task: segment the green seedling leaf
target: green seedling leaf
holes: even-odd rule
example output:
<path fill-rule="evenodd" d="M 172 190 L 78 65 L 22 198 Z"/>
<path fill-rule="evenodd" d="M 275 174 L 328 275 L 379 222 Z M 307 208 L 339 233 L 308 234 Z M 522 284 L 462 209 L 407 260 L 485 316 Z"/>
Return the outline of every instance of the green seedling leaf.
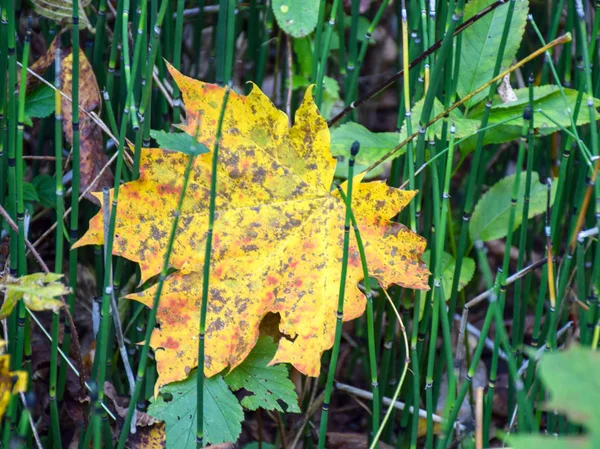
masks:
<path fill-rule="evenodd" d="M 518 435 L 510 437 L 510 446 L 514 449 L 597 449 L 600 445 L 600 429 L 597 424 L 600 420 L 600 376 L 600 353 L 574 344 L 567 351 L 545 353 L 539 362 L 538 372 L 550 395 L 550 399 L 546 406 L 546 410 L 555 410 L 566 415 L 568 419 L 584 425 L 587 432 L 583 435 L 560 436 L 560 437 L 536 435 Z"/>
<path fill-rule="evenodd" d="M 31 125 L 31 118 L 42 118 L 47 117 L 55 111 L 55 95 L 53 90 L 49 87 L 45 85 L 30 94 L 27 94 L 24 111 L 26 124 Z"/>
<path fill-rule="evenodd" d="M 456 265 L 456 260 L 452 255 L 446 252 L 443 252 L 442 259 L 442 286 L 446 300 L 450 298 L 451 289 L 454 278 L 454 273 Z M 471 280 L 475 271 L 475 264 L 474 260 L 468 257 L 464 257 L 462 263 L 458 286 L 458 291 L 461 291 Z M 423 253 L 423 260 L 428 266 L 429 270 L 433 272 L 434 267 L 430 266 L 430 251 L 428 250 Z"/>
<path fill-rule="evenodd" d="M 166 449 L 195 449 L 197 424 L 196 410 L 197 404 L 197 370 L 194 370 L 186 380 L 169 384 L 161 389 L 161 394 L 149 405 L 148 414 L 166 423 Z M 204 380 L 204 430 L 206 442 L 212 444 L 235 442 L 241 433 L 241 423 L 244 418 L 242 407 L 221 376 L 219 375 Z M 165 395 L 169 400 L 165 401 Z"/>
<path fill-rule="evenodd" d="M 32 184 L 28 182 L 24 182 L 22 185 L 23 189 L 23 200 L 27 202 L 27 201 L 32 202 L 38 202 L 39 198 L 35 188 Z"/>
<path fill-rule="evenodd" d="M 5 300 L 0 310 L 0 320 L 8 317 L 20 299 L 22 299 L 28 309 L 35 311 L 40 311 L 51 310 L 56 313 L 62 307 L 63 303 L 55 298 L 69 293 L 69 289 L 62 284 L 59 280 L 63 276 L 61 274 L 51 273 L 34 273 L 34 274 L 23 276 L 19 278 L 13 278 L 7 275 L 0 282 L 0 288 L 6 292 Z"/>
<path fill-rule="evenodd" d="M 36 191 L 39 198 L 39 202 L 45 207 L 50 208 L 55 208 L 56 204 L 56 184 L 54 178 L 48 175 L 38 175 L 33 179 L 32 183 Z"/>
<path fill-rule="evenodd" d="M 156 140 L 157 144 L 162 148 L 169 151 L 174 151 L 195 156 L 209 152 L 208 148 L 203 144 L 197 141 L 190 135 L 184 132 L 176 133 L 169 133 L 159 130 L 151 130 L 150 133 L 151 137 Z"/>
<path fill-rule="evenodd" d="M 514 174 L 504 178 L 498 182 L 487 192 L 481 198 L 474 209 L 469 228 L 472 242 L 480 238 L 483 242 L 502 238 L 507 235 L 511 205 L 511 199 L 514 180 L 516 175 Z M 528 218 L 531 218 L 546 211 L 547 197 L 547 186 L 539 182 L 539 175 L 533 171 L 531 182 L 530 200 Z M 524 196 L 525 191 L 526 171 L 519 173 L 520 179 L 519 192 L 514 223 L 513 231 L 521 225 Z M 551 190 L 551 204 L 553 204 L 556 192 L 557 183 L 553 183 Z"/>
<path fill-rule="evenodd" d="M 285 33 L 297 38 L 301 38 L 306 36 L 312 32 L 315 28 L 318 20 L 319 0 L 273 0 L 272 6 L 275 17 L 279 26 Z"/>
<path fill-rule="evenodd" d="M 462 50 L 460 56 L 460 75 L 458 79 L 457 91 L 462 98 L 472 92 L 492 79 L 496 59 L 507 15 L 509 5 L 506 3 L 475 22 L 462 33 Z M 502 67 L 506 68 L 510 66 L 519 48 L 527 20 L 528 6 L 528 0 L 516 0 L 514 10 L 502 63 Z M 465 7 L 463 20 L 467 20 L 491 4 L 494 0 L 474 0 L 467 3 Z M 484 99 L 487 94 L 486 89 L 467 101 L 466 106 L 469 109 Z"/>
<path fill-rule="evenodd" d="M 260 407 L 267 410 L 276 410 L 283 413 L 288 412 L 299 413 L 298 400 L 293 384 L 288 376 L 288 369 L 286 365 L 282 364 L 271 366 L 269 364 L 275 355 L 278 346 L 271 337 L 261 337 L 246 359 L 225 377 L 225 381 L 233 391 L 244 389 L 254 394 L 243 398 L 240 404 L 253 411 Z"/>

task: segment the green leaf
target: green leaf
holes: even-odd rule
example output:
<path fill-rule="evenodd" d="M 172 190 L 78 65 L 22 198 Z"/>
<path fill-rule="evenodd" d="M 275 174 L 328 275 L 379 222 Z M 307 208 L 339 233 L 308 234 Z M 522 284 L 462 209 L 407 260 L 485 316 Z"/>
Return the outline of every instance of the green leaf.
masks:
<path fill-rule="evenodd" d="M 184 132 L 180 133 L 169 133 L 159 130 L 151 130 L 150 133 L 151 137 L 155 139 L 161 148 L 170 151 L 174 151 L 194 156 L 209 152 L 209 150 L 205 145 L 197 141 L 190 135 Z"/>
<path fill-rule="evenodd" d="M 475 134 L 479 127 L 479 122 L 462 117 L 460 110 L 456 109 L 450 113 L 450 118 L 438 120 L 432 127 L 435 133 L 436 137 L 441 138 L 444 120 L 455 124 L 455 138 L 460 139 Z M 415 103 L 411 111 L 411 133 L 418 131 L 419 123 L 422 113 L 424 104 L 424 98 Z M 435 99 L 430 119 L 438 115 L 444 111 L 444 106 L 439 100 Z M 399 142 L 403 141 L 409 136 L 405 120 L 400 133 Z"/>
<path fill-rule="evenodd" d="M 470 224 L 470 234 L 473 241 L 480 239 L 484 242 L 505 237 L 508 233 L 508 228 L 511 205 L 511 199 L 515 174 L 501 179 L 487 192 L 481 198 L 474 209 Z M 539 182 L 539 175 L 533 171 L 531 179 L 531 186 L 528 219 L 546 211 L 547 197 L 547 186 Z M 522 171 L 520 175 L 519 191 L 513 230 L 518 228 L 522 220 L 522 212 L 525 190 L 526 172 Z M 556 193 L 557 183 L 553 183 L 551 190 L 551 204 L 553 204 Z"/>
<path fill-rule="evenodd" d="M 52 208 L 56 208 L 56 184 L 54 178 L 48 175 L 38 175 L 33 179 L 32 183 L 36 191 L 39 198 L 39 202 L 45 207 Z"/>
<path fill-rule="evenodd" d="M 279 26 L 285 33 L 297 38 L 301 38 L 306 36 L 312 32 L 315 28 L 318 20 L 319 0 L 273 0 L 272 6 L 275 17 Z"/>
<path fill-rule="evenodd" d="M 571 123 L 568 111 L 574 112 L 579 91 L 567 88 L 563 88 L 566 100 L 562 96 L 558 86 L 554 85 L 534 86 L 534 108 L 534 126 L 540 132 L 545 134 L 559 130 L 555 123 L 568 128 Z M 514 102 L 502 103 L 499 97 L 495 95 L 489 121 L 491 123 L 497 123 L 505 120 L 515 115 L 522 114 L 525 107 L 528 103 L 528 88 L 514 89 L 518 99 Z M 590 119 L 587 105 L 583 99 L 576 122 L 577 126 L 588 124 Z M 478 107 L 469 114 L 470 119 L 480 120 L 483 114 L 483 107 Z M 594 97 L 594 105 L 597 109 L 600 105 L 600 100 Z M 518 128 L 520 137 L 521 123 L 515 123 L 514 128 Z M 596 119 L 600 118 L 600 114 L 596 113 Z"/>
<path fill-rule="evenodd" d="M 441 266 L 442 272 L 442 286 L 446 300 L 450 298 L 451 289 L 454 278 L 454 273 L 456 265 L 456 260 L 452 255 L 444 251 L 442 257 L 442 262 Z M 475 264 L 474 260 L 468 257 L 464 257 L 462 263 L 459 279 L 458 287 L 458 291 L 461 291 L 471 280 L 475 271 Z M 430 266 L 430 251 L 428 250 L 423 253 L 423 260 L 428 266 L 429 270 L 433 272 L 434 267 Z"/>
<path fill-rule="evenodd" d="M 271 337 L 261 337 L 245 360 L 225 377 L 225 382 L 235 391 L 242 388 L 254 394 L 243 398 L 241 404 L 252 411 L 260 407 L 266 410 L 276 410 L 280 412 L 287 412 L 300 413 L 297 396 L 293 384 L 288 376 L 288 367 L 282 364 L 269 367 L 269 362 L 273 359 L 278 346 Z"/>
<path fill-rule="evenodd" d="M 371 24 L 370 20 L 363 16 L 358 17 L 356 37 L 357 41 L 362 42 L 365 40 L 367 31 Z M 347 30 L 351 28 L 352 20 L 352 16 L 344 16 L 344 26 Z M 369 44 L 373 44 L 377 42 L 372 34 L 369 40 Z"/>
<path fill-rule="evenodd" d="M 570 130 L 570 120 L 567 111 L 574 111 L 578 95 L 578 91 L 571 89 L 563 88 L 566 99 L 566 105 L 557 85 L 545 85 L 533 87 L 534 93 L 534 125 L 536 133 L 540 135 L 548 135 L 560 130 L 553 121 Z M 503 103 L 498 95 L 494 96 L 488 124 L 500 123 L 516 116 L 519 118 L 485 132 L 484 144 L 509 142 L 520 138 L 522 131 L 522 116 L 524 108 L 528 103 L 528 88 L 513 90 L 518 98 L 515 102 Z M 576 122 L 577 126 L 589 123 L 589 113 L 587 105 L 582 103 Z M 473 137 L 461 143 L 461 152 L 464 156 L 475 149 L 477 137 Z M 480 122 L 484 109 L 484 104 L 479 104 L 469 112 L 469 119 Z M 594 107 L 600 107 L 600 99 L 594 99 Z M 600 119 L 600 114 L 596 113 L 596 119 Z"/>
<path fill-rule="evenodd" d="M 600 353 L 577 345 L 572 345 L 567 351 L 545 353 L 539 362 L 538 372 L 550 395 L 550 400 L 545 407 L 549 410 L 556 410 L 564 414 L 573 422 L 583 424 L 586 430 L 585 435 L 555 436 L 529 435 L 518 435 L 510 437 L 510 446 L 514 449 L 596 449 L 600 447 L 600 408 L 598 404 L 600 400 Z"/>
<path fill-rule="evenodd" d="M 23 200 L 26 201 L 35 202 L 39 201 L 39 198 L 35 188 L 32 184 L 28 182 L 24 182 L 23 184 L 22 182 L 23 192 Z"/>
<path fill-rule="evenodd" d="M 197 391 L 197 370 L 194 370 L 186 380 L 167 385 L 161 389 L 161 393 L 150 405 L 147 413 L 165 422 L 166 432 L 166 449 L 196 449 L 196 424 Z M 204 430 L 206 442 L 212 444 L 216 444 L 228 442 L 236 442 L 241 432 L 241 423 L 244 418 L 243 410 L 237 399 L 229 389 L 222 376 L 218 375 L 204 380 Z M 164 395 L 170 395 L 171 399 L 166 401 Z"/>
<path fill-rule="evenodd" d="M 497 54 L 506 20 L 509 4 L 507 3 L 498 7 L 493 11 L 474 23 L 462 33 L 462 47 L 460 57 L 460 74 L 458 79 L 457 90 L 461 97 L 465 96 L 492 79 Z M 528 0 L 516 0 L 514 4 L 514 10 L 501 66 L 505 68 L 510 66 L 519 48 L 526 24 L 528 9 Z M 467 20 L 491 4 L 494 0 L 471 0 L 465 7 L 463 20 Z M 485 98 L 488 93 L 485 89 L 467 102 L 466 107 L 470 108 Z"/>
<path fill-rule="evenodd" d="M 332 156 L 340 156 L 349 157 L 349 151 L 354 141 L 360 142 L 360 150 L 356 157 L 356 163 L 361 164 L 370 165 L 385 155 L 395 147 L 400 142 L 398 133 L 390 132 L 372 132 L 362 125 L 352 122 L 348 122 L 334 129 L 331 133 L 331 144 L 330 148 Z M 403 149 L 398 155 L 404 153 Z"/>
<path fill-rule="evenodd" d="M 28 95 L 27 94 L 24 110 L 25 116 L 32 118 L 40 118 L 47 117 L 55 111 L 55 95 L 53 89 L 45 85 Z"/>
<path fill-rule="evenodd" d="M 313 53 L 311 47 L 311 42 L 309 38 L 305 37 L 306 38 L 293 39 L 294 52 L 296 55 L 298 64 L 300 71 L 302 77 L 306 78 L 310 77 L 312 66 Z"/>

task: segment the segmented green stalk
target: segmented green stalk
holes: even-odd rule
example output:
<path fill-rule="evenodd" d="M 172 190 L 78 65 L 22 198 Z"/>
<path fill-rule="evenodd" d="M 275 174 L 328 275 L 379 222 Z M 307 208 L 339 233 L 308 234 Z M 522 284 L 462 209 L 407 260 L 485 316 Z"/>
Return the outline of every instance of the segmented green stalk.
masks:
<path fill-rule="evenodd" d="M 512 239 L 520 187 L 520 176 L 523 165 L 525 153 L 525 147 L 533 113 L 528 104 L 523 111 L 523 123 L 516 164 L 516 173 L 513 182 L 506 240 L 502 268 L 498 273 L 499 281 L 495 283 L 495 295 L 499 296 L 499 314 L 503 314 L 506 292 L 506 281 L 508 273 L 510 261 L 510 253 L 512 246 Z M 492 404 L 497 374 L 499 353 L 499 346 L 498 329 L 496 329 L 496 338 L 494 338 L 494 347 L 492 355 L 492 360 L 489 378 L 489 384 L 486 402 L 487 406 L 484 410 L 483 435 L 489 435 L 489 427 L 491 422 Z"/>
<path fill-rule="evenodd" d="M 375 29 L 382 17 L 385 10 L 389 4 L 389 0 L 383 0 L 380 5 L 363 38 L 358 55 L 358 57 L 352 66 L 352 70 L 346 92 L 345 105 L 349 106 L 356 97 L 358 82 L 358 78 L 370 41 L 372 35 Z M 350 70 L 350 65 L 347 69 Z"/>
<path fill-rule="evenodd" d="M 322 101 L 324 84 L 323 84 L 331 40 L 332 33 L 336 23 L 336 17 L 339 0 L 333 0 L 327 28 L 325 32 L 325 37 L 321 50 L 316 80 L 315 104 L 320 108 Z M 315 48 L 317 54 L 318 54 L 319 48 Z"/>
<path fill-rule="evenodd" d="M 359 150 L 359 144 L 356 140 L 352 145 L 348 164 L 346 212 L 345 214 L 343 250 L 340 282 L 337 308 L 336 313 L 336 324 L 334 341 L 326 383 L 326 388 L 324 393 L 321 416 L 318 446 L 318 449 L 324 449 L 326 437 L 328 420 L 328 415 L 334 378 L 339 352 L 341 340 L 343 313 L 349 249 L 352 195 L 355 158 Z"/>
<path fill-rule="evenodd" d="M 198 354 L 197 397 L 197 423 L 196 444 L 198 449 L 202 448 L 206 445 L 204 441 L 204 431 L 203 427 L 204 419 L 204 379 L 205 339 L 206 319 L 209 289 L 210 269 L 214 228 L 214 223 L 216 204 L 217 173 L 219 146 L 222 132 L 222 125 L 231 88 L 227 87 L 225 93 L 222 104 L 215 137 L 215 142 L 212 157 L 208 224 L 203 271 L 203 284 L 199 325 Z"/>
<path fill-rule="evenodd" d="M 70 314 L 74 316 L 77 285 L 78 248 L 72 248 L 78 238 L 79 203 L 80 185 L 80 169 L 81 165 L 80 152 L 79 107 L 79 59 L 80 55 L 79 30 L 79 2 L 73 2 L 72 13 L 72 27 L 71 32 L 72 50 L 72 83 L 71 87 L 72 107 L 71 111 L 72 117 L 72 165 L 71 208 L 69 242 L 70 246 L 69 257 L 69 283 L 70 291 L 67 302 Z M 61 363 L 58 384 L 58 401 L 62 400 L 66 382 L 67 366 Z M 69 324 L 65 321 L 62 349 L 65 354 L 69 354 L 72 339 L 71 332 L 76 331 L 69 328 Z"/>
<path fill-rule="evenodd" d="M 97 19 L 95 29 L 92 64 L 94 69 L 94 73 L 100 86 L 104 85 L 105 73 L 103 63 L 103 56 L 106 49 L 104 40 L 105 40 L 106 11 L 107 7 L 107 0 L 100 0 L 97 12 Z"/>
<path fill-rule="evenodd" d="M 471 163 L 471 169 L 468 176 L 467 185 L 465 192 L 465 199 L 463 207 L 463 220 L 462 220 L 456 257 L 456 261 L 453 280 L 451 290 L 451 303 L 456 305 L 456 296 L 458 292 L 458 287 L 459 279 L 462 268 L 462 263 L 466 248 L 470 219 L 474 204 L 475 184 L 480 167 L 485 131 L 490 117 L 493 96 L 496 92 L 497 85 L 494 81 L 489 87 L 488 94 L 486 99 L 484 112 L 481 119 L 480 130 L 477 134 L 477 141 L 475 151 Z M 493 74 L 493 78 L 499 74 L 509 33 L 515 6 L 515 0 L 511 0 L 508 5 L 503 31 L 497 54 Z"/>
<path fill-rule="evenodd" d="M 18 228 L 17 245 L 17 267 L 18 277 L 27 274 L 25 242 L 25 215 L 23 193 L 23 178 L 24 170 L 23 161 L 24 115 L 26 96 L 26 87 L 27 71 L 31 40 L 31 18 L 30 16 L 23 51 L 23 56 L 19 92 L 15 161 L 16 201 L 16 220 Z M 31 361 L 30 357 L 31 353 L 31 349 L 26 349 L 29 330 L 29 323 L 23 301 L 19 301 L 18 308 L 18 318 L 17 345 L 15 357 L 15 365 L 20 368 L 25 354 L 25 367 L 31 375 Z"/>
<path fill-rule="evenodd" d="M 323 47 L 321 42 L 324 23 L 326 1 L 319 1 L 319 6 L 317 22 L 315 33 L 313 56 L 311 68 L 311 82 L 317 83 L 317 79 L 320 60 L 319 50 Z"/>
<path fill-rule="evenodd" d="M 175 34 L 173 55 L 174 54 L 172 65 L 179 71 L 181 68 L 181 55 L 183 35 L 183 14 L 185 2 L 184 0 L 177 0 L 177 13 L 175 27 Z M 173 119 L 172 123 L 180 123 L 180 109 L 181 97 L 180 90 L 176 83 L 173 83 Z"/>
<path fill-rule="evenodd" d="M 516 269 L 517 272 L 523 269 L 527 246 L 528 222 L 532 174 L 534 158 L 534 114 L 532 113 L 529 123 L 527 150 L 527 172 L 525 182 L 523 203 L 519 242 L 519 252 Z M 512 344 L 517 360 L 519 366 L 522 362 L 522 348 L 524 336 L 524 328 L 526 312 L 526 297 L 523 293 L 523 281 L 520 277 L 515 283 L 514 298 L 514 310 L 513 317 L 514 321 L 512 339 Z M 529 95 L 529 108 L 533 112 L 533 73 L 528 77 Z M 511 416 L 514 406 L 513 392 L 512 383 L 509 386 L 509 411 L 508 415 Z"/>
<path fill-rule="evenodd" d="M 62 135 L 62 101 L 60 92 L 62 88 L 61 75 L 61 50 L 59 46 L 55 53 L 55 131 L 55 177 L 57 226 L 55 233 L 55 270 L 56 274 L 62 274 L 64 237 L 64 222 L 62 218 L 64 212 L 63 187 L 62 180 L 63 176 L 62 157 L 63 140 Z M 60 314 L 53 314 L 51 331 L 52 335 L 52 340 L 50 354 L 49 400 L 53 449 L 62 449 L 61 432 L 59 418 L 59 413 L 56 396 L 57 392 L 59 327 Z"/>

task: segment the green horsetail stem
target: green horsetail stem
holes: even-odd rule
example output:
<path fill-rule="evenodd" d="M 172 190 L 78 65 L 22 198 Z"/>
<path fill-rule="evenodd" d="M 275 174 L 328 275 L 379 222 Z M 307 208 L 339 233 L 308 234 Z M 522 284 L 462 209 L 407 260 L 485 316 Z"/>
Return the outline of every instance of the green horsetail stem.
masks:
<path fill-rule="evenodd" d="M 336 17 L 339 0 L 333 0 L 333 2 L 327 28 L 325 32 L 325 38 L 322 47 L 314 47 L 318 55 L 319 48 L 321 51 L 315 84 L 316 84 L 315 103 L 320 110 L 323 96 L 323 90 L 324 84 L 323 84 L 331 40 L 332 33 L 336 23 Z M 321 2 L 323 5 L 325 2 Z M 343 24 L 339 25 L 343 27 Z"/>
<path fill-rule="evenodd" d="M 198 449 L 202 448 L 208 443 L 204 441 L 204 378 L 205 338 L 206 320 L 209 290 L 210 268 L 213 238 L 216 203 L 217 175 L 218 157 L 219 147 L 222 131 L 222 126 L 231 89 L 227 86 L 221 107 L 215 138 L 212 159 L 210 191 L 209 208 L 208 227 L 203 268 L 203 283 L 200 315 L 199 322 L 198 357 L 197 394 L 197 421 L 196 444 Z M 164 269 L 168 268 L 168 264 L 166 264 Z"/>
<path fill-rule="evenodd" d="M 56 211 L 57 223 L 55 234 L 55 270 L 56 274 L 62 274 L 64 238 L 64 222 L 62 218 L 64 211 L 64 194 L 62 180 L 63 176 L 62 157 L 63 140 L 62 133 L 63 120 L 62 115 L 62 99 L 60 93 L 62 89 L 62 80 L 61 49 L 59 45 L 55 53 L 55 78 L 54 83 L 56 88 L 55 93 L 55 167 Z M 50 409 L 52 442 L 53 449 L 62 449 L 62 442 L 57 398 L 58 364 L 58 350 L 60 314 L 53 314 L 51 329 L 52 339 L 50 355 L 49 405 Z"/>
<path fill-rule="evenodd" d="M 341 274 L 337 307 L 334 343 L 331 355 L 322 407 L 318 445 L 318 449 L 325 449 L 328 419 L 328 415 L 335 373 L 341 341 L 343 313 L 349 250 L 352 195 L 355 159 L 360 147 L 359 141 L 355 141 L 352 145 L 350 152 L 350 157 L 348 163 L 346 211 L 344 225 L 344 235 Z M 370 282 L 367 277 L 366 282 Z"/>

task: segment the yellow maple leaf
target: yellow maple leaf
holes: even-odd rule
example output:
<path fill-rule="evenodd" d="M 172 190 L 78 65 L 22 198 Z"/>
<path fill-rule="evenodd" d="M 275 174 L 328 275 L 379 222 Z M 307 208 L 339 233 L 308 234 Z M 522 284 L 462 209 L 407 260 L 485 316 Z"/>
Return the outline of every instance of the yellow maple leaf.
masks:
<path fill-rule="evenodd" d="M 280 314 L 280 331 L 289 338 L 281 338 L 273 363 L 288 362 L 307 375 L 315 376 L 319 374 L 321 354 L 333 345 L 343 243 L 345 204 L 336 189 L 331 189 L 336 164 L 329 151 L 329 131 L 308 90 L 290 130 L 287 119 L 256 86 L 247 97 L 231 93 L 225 115 L 218 159 L 217 189 L 205 352 L 205 375 L 210 376 L 242 362 L 257 341 L 260 321 L 270 312 Z M 192 171 L 170 262 L 178 271 L 166 278 L 157 316 L 161 328 L 153 331 L 151 345 L 155 349 L 159 375 L 157 387 L 184 378 L 196 367 L 204 250 L 207 234 L 212 152 L 197 157 Z M 187 155 L 157 149 L 142 150 L 140 179 L 120 187 L 113 253 L 140 263 L 143 282 L 160 272 L 178 198 L 181 191 Z M 386 287 L 392 284 L 426 290 L 428 272 L 420 257 L 425 247 L 425 240 L 399 224 L 390 221 L 417 193 L 391 188 L 381 181 L 361 183 L 358 176 L 352 206 L 364 240 L 370 274 Z M 188 122 L 180 127 L 193 136 L 199 129 L 198 141 L 212 149 L 225 89 L 189 78 L 169 68 L 184 96 Z M 343 320 L 359 317 L 365 309 L 365 299 L 357 284 L 364 278 L 356 242 L 352 234 Z M 90 221 L 90 229 L 76 245 L 103 244 L 102 210 Z M 151 307 L 156 286 L 130 297 Z"/>

